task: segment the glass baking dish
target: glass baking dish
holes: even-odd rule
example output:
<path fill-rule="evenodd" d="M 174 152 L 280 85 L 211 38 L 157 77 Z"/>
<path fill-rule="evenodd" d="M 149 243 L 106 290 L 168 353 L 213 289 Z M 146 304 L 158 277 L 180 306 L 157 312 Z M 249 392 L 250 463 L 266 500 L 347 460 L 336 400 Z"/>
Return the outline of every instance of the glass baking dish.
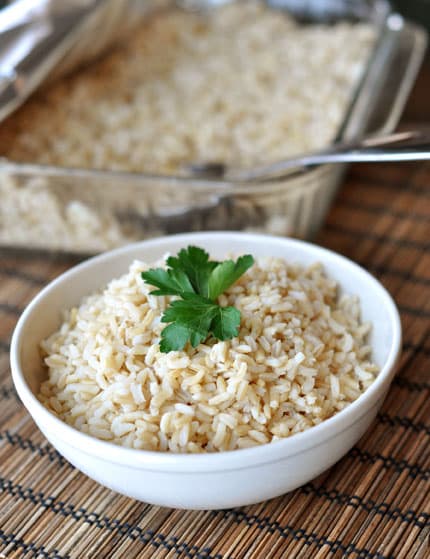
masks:
<path fill-rule="evenodd" d="M 73 169 L 32 164 L 15 163 L 4 159 L 0 164 L 0 179 L 4 194 L 12 197 L 19 190 L 21 194 L 16 203 L 24 218 L 17 221 L 16 216 L 3 215 L 0 222 L 0 246 L 4 248 L 60 250 L 73 253 L 90 254 L 144 238 L 180 232 L 202 230 L 244 230 L 311 238 L 321 226 L 346 170 L 346 165 L 324 165 L 308 169 L 286 179 L 255 183 L 237 183 L 215 180 L 84 169 Z M 287 9 L 303 22 L 336 21 L 340 19 L 370 21 L 377 27 L 379 35 L 375 48 L 337 136 L 337 140 L 346 140 L 368 133 L 391 132 L 396 126 L 423 57 L 427 42 L 426 34 L 420 27 L 405 21 L 399 15 L 390 13 L 388 4 L 383 1 L 312 1 L 304 3 L 285 0 L 273 1 L 268 4 L 278 9 Z"/>

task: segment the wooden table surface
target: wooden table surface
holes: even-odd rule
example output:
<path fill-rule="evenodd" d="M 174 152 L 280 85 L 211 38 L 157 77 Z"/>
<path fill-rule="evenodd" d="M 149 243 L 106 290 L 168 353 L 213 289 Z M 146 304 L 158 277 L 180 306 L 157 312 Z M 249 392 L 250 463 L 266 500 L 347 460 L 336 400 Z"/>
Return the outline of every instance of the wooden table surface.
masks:
<path fill-rule="evenodd" d="M 430 163 L 366 165 L 353 166 L 316 242 L 356 260 L 382 281 L 396 300 L 402 315 L 404 343 L 400 369 L 382 409 L 371 428 L 346 457 L 311 483 L 282 497 L 253 506 L 216 512 L 175 511 L 139 503 L 105 489 L 78 472 L 48 444 L 18 400 L 10 378 L 8 353 L 11 334 L 19 314 L 28 301 L 49 281 L 74 263 L 70 258 L 56 256 L 0 254 L 0 558 L 171 558 L 175 557 L 226 559 L 257 558 L 316 558 L 333 557 L 415 559 L 429 557 L 430 461 L 430 350 L 429 329 L 430 307 Z M 403 127 L 430 123 L 430 60 L 426 60 L 403 117 Z"/>

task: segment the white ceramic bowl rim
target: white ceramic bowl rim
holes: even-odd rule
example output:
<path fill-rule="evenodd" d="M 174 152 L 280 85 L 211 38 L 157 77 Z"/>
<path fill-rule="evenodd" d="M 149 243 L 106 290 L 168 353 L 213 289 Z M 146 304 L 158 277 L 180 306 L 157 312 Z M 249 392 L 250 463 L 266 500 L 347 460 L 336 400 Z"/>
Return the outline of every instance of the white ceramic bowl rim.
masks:
<path fill-rule="evenodd" d="M 22 340 L 20 334 L 27 319 L 46 295 L 65 279 L 76 276 L 96 263 L 107 261 L 117 255 L 163 244 L 169 237 L 162 237 L 128 245 L 89 259 L 62 274 L 49 284 L 32 300 L 19 319 L 12 337 L 10 355 L 13 380 L 20 398 L 38 424 L 43 425 L 50 422 L 57 433 L 71 445 L 90 455 L 104 456 L 108 462 L 123 464 L 139 469 L 171 471 L 189 473 L 200 471 L 214 471 L 244 468 L 270 462 L 274 462 L 299 453 L 309 448 L 321 445 L 327 439 L 339 434 L 362 417 L 370 408 L 377 405 L 381 397 L 381 387 L 392 374 L 400 352 L 401 342 L 401 325 L 398 310 L 392 298 L 385 288 L 367 271 L 347 258 L 327 249 L 297 239 L 274 237 L 269 235 L 232 232 L 187 233 L 171 237 L 176 242 L 197 244 L 218 239 L 229 241 L 249 239 L 255 241 L 276 243 L 299 247 L 305 250 L 311 247 L 321 255 L 320 261 L 324 264 L 324 256 L 330 256 L 349 268 L 354 268 L 356 273 L 364 274 L 367 280 L 378 293 L 380 303 L 388 312 L 394 333 L 386 360 L 375 381 L 360 397 L 343 410 L 320 424 L 281 440 L 251 448 L 203 454 L 182 454 L 126 448 L 106 441 L 100 440 L 77 430 L 59 419 L 44 407 L 35 396 L 26 382 L 22 373 L 20 352 Z M 366 409 L 362 410 L 365 402 Z"/>

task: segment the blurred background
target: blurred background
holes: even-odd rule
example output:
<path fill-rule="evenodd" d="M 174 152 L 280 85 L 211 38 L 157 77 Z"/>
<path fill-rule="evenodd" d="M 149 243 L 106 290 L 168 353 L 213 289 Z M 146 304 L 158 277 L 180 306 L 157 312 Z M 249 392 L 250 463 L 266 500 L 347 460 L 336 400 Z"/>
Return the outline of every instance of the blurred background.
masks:
<path fill-rule="evenodd" d="M 401 13 L 406 17 L 410 18 L 423 25 L 430 29 L 430 0 L 395 0 L 391 2 L 396 8 Z"/>
<path fill-rule="evenodd" d="M 425 26 L 430 30 L 430 0 L 392 0 L 392 5 L 402 14 Z M 0 0 L 0 7 L 1 7 L 13 2 L 11 1 Z"/>

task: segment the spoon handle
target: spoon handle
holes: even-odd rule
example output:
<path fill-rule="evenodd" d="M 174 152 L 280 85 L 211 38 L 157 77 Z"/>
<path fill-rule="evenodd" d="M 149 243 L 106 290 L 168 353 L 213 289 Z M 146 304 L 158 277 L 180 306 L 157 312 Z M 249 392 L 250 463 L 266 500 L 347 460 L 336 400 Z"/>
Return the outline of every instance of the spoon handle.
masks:
<path fill-rule="evenodd" d="M 335 144 L 324 150 L 287 159 L 270 164 L 243 170 L 228 170 L 226 174 L 228 179 L 244 181 L 277 178 L 299 171 L 305 167 L 329 163 L 372 162 L 384 162 L 430 160 L 430 132 L 412 131 L 391 134 L 383 136 L 365 138 L 362 140 Z"/>

